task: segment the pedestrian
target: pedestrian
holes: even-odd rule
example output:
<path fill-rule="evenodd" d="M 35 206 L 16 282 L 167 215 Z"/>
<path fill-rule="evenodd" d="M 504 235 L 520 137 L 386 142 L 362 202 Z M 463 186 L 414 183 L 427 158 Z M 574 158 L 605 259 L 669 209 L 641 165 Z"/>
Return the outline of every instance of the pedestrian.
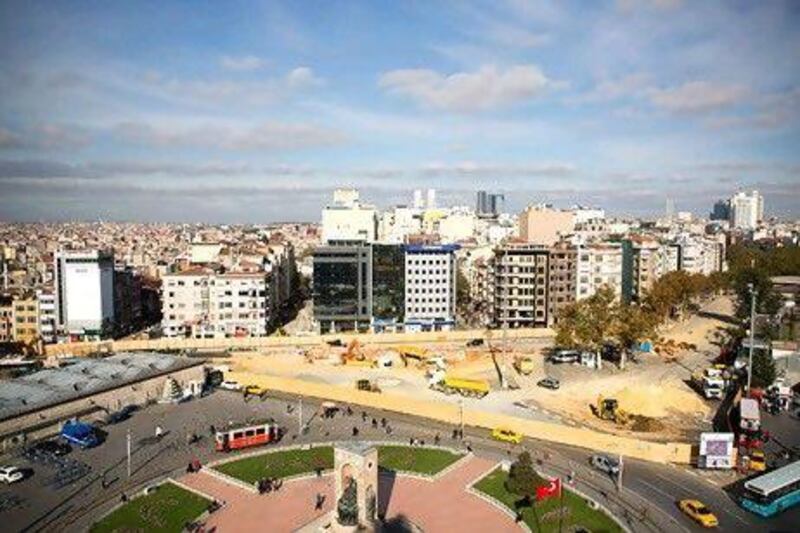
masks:
<path fill-rule="evenodd" d="M 386 427 L 387 423 L 387 421 L 385 417 L 382 417 L 380 422 L 382 427 Z"/>
<path fill-rule="evenodd" d="M 434 438 L 434 444 L 438 446 L 440 442 L 440 438 L 439 433 L 436 433 L 435 437 Z"/>
<path fill-rule="evenodd" d="M 120 499 L 122 503 L 126 503 L 128 500 L 128 498 L 125 492 L 122 492 L 121 497 Z"/>
<path fill-rule="evenodd" d="M 453 429 L 452 436 L 451 438 L 454 440 L 457 439 L 458 434 L 458 430 L 457 429 Z"/>
<path fill-rule="evenodd" d="M 361 418 L 362 416 L 362 420 L 364 423 L 367 419 L 367 413 L 364 411 L 362 411 Z"/>
<path fill-rule="evenodd" d="M 374 429 L 376 429 L 378 425 L 377 421 L 374 417 L 371 424 Z"/>
<path fill-rule="evenodd" d="M 212 423 L 209 427 L 209 432 L 212 437 L 215 436 L 216 432 L 216 429 L 214 425 Z"/>
<path fill-rule="evenodd" d="M 351 407 L 348 404 L 346 411 L 348 416 L 352 416 L 353 415 L 353 411 Z"/>
<path fill-rule="evenodd" d="M 321 510 L 324 502 L 325 496 L 320 493 L 317 493 L 316 495 L 315 510 Z"/>
<path fill-rule="evenodd" d="M 411 437 L 409 439 L 409 445 L 412 446 L 414 445 L 414 439 L 415 438 Z"/>
<path fill-rule="evenodd" d="M 357 437 L 359 433 L 359 432 L 358 428 L 354 426 L 352 429 L 352 435 L 353 437 Z"/>
<path fill-rule="evenodd" d="M 163 430 L 160 425 L 157 425 L 155 429 L 155 437 L 159 439 L 161 438 L 163 434 Z"/>
<path fill-rule="evenodd" d="M 390 435 L 391 435 L 392 431 L 392 427 L 391 426 L 387 424 L 386 428 L 385 429 L 387 434 Z"/>

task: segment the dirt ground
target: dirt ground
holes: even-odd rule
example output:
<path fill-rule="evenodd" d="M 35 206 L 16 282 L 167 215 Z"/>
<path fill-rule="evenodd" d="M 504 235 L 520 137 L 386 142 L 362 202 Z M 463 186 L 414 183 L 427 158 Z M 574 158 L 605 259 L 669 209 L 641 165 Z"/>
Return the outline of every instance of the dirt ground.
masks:
<path fill-rule="evenodd" d="M 485 399 L 468 402 L 488 411 L 512 412 L 526 416 L 548 416 L 572 424 L 620 434 L 634 434 L 631 430 L 597 418 L 591 409 L 600 396 L 617 399 L 622 410 L 657 422 L 645 432 L 635 431 L 636 437 L 661 441 L 690 438 L 707 428 L 715 405 L 701 398 L 687 383 L 693 371 L 706 366 L 718 352 L 716 332 L 727 325 L 716 316 L 730 313 L 730 299 L 722 298 L 709 303 L 705 308 L 712 315 L 691 317 L 668 328 L 662 336 L 695 345 L 696 349 L 678 353 L 674 361 L 667 362 L 658 354 L 643 355 L 628 363 L 626 370 L 620 371 L 615 364 L 606 362 L 600 371 L 576 365 L 552 365 L 543 361 L 543 343 L 516 344 L 493 341 L 498 365 L 493 360 L 490 347 L 468 348 L 462 343 L 439 344 L 426 347 L 429 355 L 441 355 L 448 361 L 448 375 L 489 381 L 492 391 Z M 240 352 L 224 361 L 231 369 L 282 376 L 354 388 L 356 379 L 371 379 L 384 391 L 448 401 L 459 401 L 429 389 L 424 365 L 412 359 L 405 365 L 395 349 L 385 346 L 362 346 L 362 352 L 369 361 L 388 355 L 394 364 L 389 368 L 371 368 L 362 364 L 342 364 L 341 355 L 346 348 L 322 345 L 306 350 L 291 348 L 273 349 L 268 352 Z M 530 355 L 538 365 L 530 376 L 521 376 L 511 367 L 515 355 Z M 537 387 L 537 381 L 547 375 L 559 378 L 562 387 L 555 391 Z M 527 412 L 513 406 L 521 403 L 532 407 Z M 500 373 L 511 388 L 502 389 Z"/>

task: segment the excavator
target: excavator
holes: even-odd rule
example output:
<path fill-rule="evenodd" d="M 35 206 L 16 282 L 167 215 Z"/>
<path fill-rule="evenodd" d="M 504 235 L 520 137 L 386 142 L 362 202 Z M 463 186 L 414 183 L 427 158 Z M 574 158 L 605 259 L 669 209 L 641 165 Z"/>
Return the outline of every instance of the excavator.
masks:
<path fill-rule="evenodd" d="M 628 413 L 620 408 L 617 400 L 612 398 L 605 398 L 601 395 L 600 395 L 595 406 L 593 407 L 594 414 L 603 420 L 607 420 L 612 421 L 619 425 L 627 425 L 629 422 L 631 417 Z"/>
<path fill-rule="evenodd" d="M 419 347 L 407 345 L 402 345 L 393 348 L 399 353 L 405 367 L 409 366 L 409 359 L 414 359 L 420 364 L 424 363 L 428 357 L 428 353 L 427 349 Z"/>
<path fill-rule="evenodd" d="M 348 345 L 346 349 L 341 356 L 341 360 L 342 364 L 352 366 L 367 366 L 372 367 L 374 363 L 371 360 L 367 359 L 362 349 L 361 345 L 357 339 L 353 339 Z"/>

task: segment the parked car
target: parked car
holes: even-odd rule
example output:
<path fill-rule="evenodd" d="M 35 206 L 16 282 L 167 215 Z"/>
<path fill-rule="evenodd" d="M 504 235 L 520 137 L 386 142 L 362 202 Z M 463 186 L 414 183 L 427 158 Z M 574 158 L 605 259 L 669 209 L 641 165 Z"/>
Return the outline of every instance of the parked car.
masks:
<path fill-rule="evenodd" d="M 16 466 L 0 466 L 0 481 L 6 484 L 11 484 L 22 480 L 25 476 L 24 472 Z"/>
<path fill-rule="evenodd" d="M 40 441 L 35 443 L 28 447 L 27 452 L 30 453 L 47 454 L 60 457 L 66 455 L 72 451 L 72 447 L 66 443 L 53 440 L 48 440 L 46 441 Z"/>
<path fill-rule="evenodd" d="M 220 383 L 219 388 L 227 390 L 236 391 L 241 391 L 244 387 L 236 381 L 229 380 L 225 380 Z"/>
<path fill-rule="evenodd" d="M 556 364 L 567 363 L 574 363 L 580 361 L 580 353 L 576 350 L 558 350 L 549 357 L 549 361 Z"/>
<path fill-rule="evenodd" d="M 127 419 L 137 410 L 137 406 L 133 405 L 126 405 L 119 410 L 110 413 L 106 416 L 105 421 L 108 424 L 115 424 L 123 421 Z"/>
<path fill-rule="evenodd" d="M 679 500 L 678 505 L 679 509 L 690 518 L 705 528 L 712 528 L 718 526 L 718 518 L 712 513 L 708 507 L 698 500 L 690 499 Z"/>
<path fill-rule="evenodd" d="M 475 338 L 470 340 L 466 343 L 467 347 L 474 347 L 483 346 L 484 344 L 484 339 L 480 338 Z"/>
<path fill-rule="evenodd" d="M 619 472 L 619 461 L 612 457 L 602 454 L 595 454 L 591 456 L 590 465 L 596 469 L 611 475 L 617 475 Z"/>
<path fill-rule="evenodd" d="M 558 379 L 551 377 L 545 377 L 537 382 L 537 386 L 553 390 L 556 390 L 560 388 L 560 382 Z"/>
<path fill-rule="evenodd" d="M 507 442 L 515 444 L 519 444 L 522 439 L 522 435 L 512 430 L 507 428 L 498 427 L 493 430 L 491 436 L 496 440 Z"/>

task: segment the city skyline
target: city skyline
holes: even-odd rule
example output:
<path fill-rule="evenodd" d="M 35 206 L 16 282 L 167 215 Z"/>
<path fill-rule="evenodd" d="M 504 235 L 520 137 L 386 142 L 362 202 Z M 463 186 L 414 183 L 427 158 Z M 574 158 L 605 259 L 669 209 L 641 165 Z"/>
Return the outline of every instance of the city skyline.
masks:
<path fill-rule="evenodd" d="M 380 207 L 409 202 L 412 189 L 436 186 L 441 204 L 473 205 L 476 189 L 506 191 L 506 211 L 517 212 L 530 202 L 598 205 L 613 214 L 658 215 L 669 197 L 677 209 L 707 215 L 714 201 L 741 189 L 757 189 L 765 196 L 769 216 L 797 216 L 799 201 L 800 80 L 792 59 L 800 48 L 797 5 L 778 2 L 753 6 L 672 1 L 551 4 L 509 1 L 504 3 L 310 5 L 306 3 L 233 4 L 200 7 L 182 3 L 93 6 L 53 2 L 47 10 L 9 2 L 0 7 L 0 90 L 0 219 L 25 221 L 80 219 L 222 222 L 316 221 L 333 188 L 351 185 Z"/>

